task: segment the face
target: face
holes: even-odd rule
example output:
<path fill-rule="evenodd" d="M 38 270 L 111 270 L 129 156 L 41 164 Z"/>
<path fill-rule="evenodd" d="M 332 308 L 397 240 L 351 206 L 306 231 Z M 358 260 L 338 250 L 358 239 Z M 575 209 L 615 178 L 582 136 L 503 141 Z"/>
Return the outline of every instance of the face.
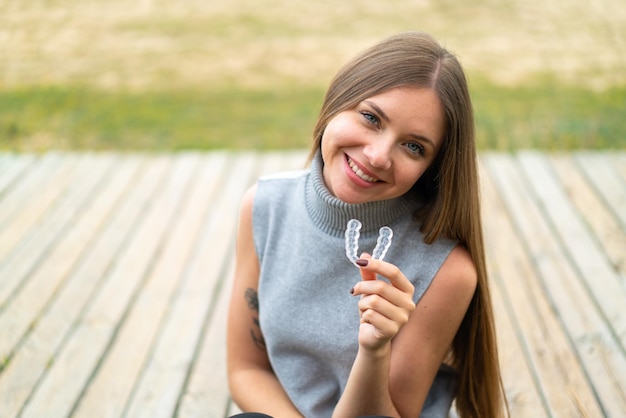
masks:
<path fill-rule="evenodd" d="M 321 145 L 324 164 L 323 175 L 325 183 L 331 194 L 347 203 L 359 203 L 389 199 L 401 196 L 409 190 L 434 160 L 442 144 L 444 132 L 444 115 L 440 101 L 434 90 L 427 88 L 402 87 L 392 89 L 362 101 L 355 108 L 343 111 L 330 120 L 323 133 Z"/>

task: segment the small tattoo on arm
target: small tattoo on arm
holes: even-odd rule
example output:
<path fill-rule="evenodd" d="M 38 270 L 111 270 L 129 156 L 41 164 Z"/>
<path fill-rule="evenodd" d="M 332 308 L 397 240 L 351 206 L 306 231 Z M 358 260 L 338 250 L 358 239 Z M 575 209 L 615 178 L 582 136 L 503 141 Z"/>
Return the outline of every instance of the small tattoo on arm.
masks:
<path fill-rule="evenodd" d="M 259 309 L 258 304 L 258 293 L 253 289 L 252 288 L 248 288 L 245 292 L 245 298 L 250 309 L 258 312 Z"/>
<path fill-rule="evenodd" d="M 250 310 L 253 311 L 253 315 L 252 320 L 253 326 L 250 330 L 250 333 L 252 340 L 256 347 L 263 351 L 266 351 L 266 346 L 262 334 L 260 327 L 260 324 L 258 316 L 259 308 L 258 295 L 257 291 L 251 288 L 247 288 L 245 292 L 244 297 Z M 256 312 L 256 316 L 254 316 L 254 312 Z"/>

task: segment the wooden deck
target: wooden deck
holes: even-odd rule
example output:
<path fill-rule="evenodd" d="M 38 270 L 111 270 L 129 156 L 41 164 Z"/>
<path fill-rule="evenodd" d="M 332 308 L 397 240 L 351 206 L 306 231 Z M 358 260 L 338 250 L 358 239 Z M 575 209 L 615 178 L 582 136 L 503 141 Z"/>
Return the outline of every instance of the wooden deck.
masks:
<path fill-rule="evenodd" d="M 303 167 L 304 153 L 233 153 L 221 152 L 166 154 L 51 153 L 42 155 L 0 154 L 0 417 L 224 417 L 236 410 L 229 402 L 225 371 L 225 315 L 232 272 L 236 217 L 241 193 L 262 173 Z M 483 153 L 481 163 L 486 240 L 500 337 L 505 384 L 514 417 L 626 417 L 626 152 L 551 154 L 522 152 L 514 154 Z"/>

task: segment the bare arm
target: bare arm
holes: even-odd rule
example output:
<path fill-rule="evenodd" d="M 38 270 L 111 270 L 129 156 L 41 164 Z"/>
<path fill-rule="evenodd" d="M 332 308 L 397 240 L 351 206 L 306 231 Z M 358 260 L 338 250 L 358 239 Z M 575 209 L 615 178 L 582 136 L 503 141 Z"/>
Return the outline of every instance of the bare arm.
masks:
<path fill-rule="evenodd" d="M 256 188 L 252 187 L 245 195 L 242 202 L 239 227 L 237 238 L 235 275 L 228 317 L 227 340 L 228 377 L 230 391 L 234 401 L 244 411 L 258 412 L 279 417 L 302 417 L 287 396 L 272 370 L 265 349 L 263 337 L 259 324 L 257 291 L 258 287 L 259 265 L 253 241 L 252 224 L 252 209 Z"/>
<path fill-rule="evenodd" d="M 363 281 L 355 285 L 354 295 L 364 295 L 359 302 L 362 320 L 359 336 L 359 349 L 345 390 L 334 412 L 334 417 L 346 417 L 371 414 L 406 417 L 418 417 L 431 385 L 466 312 L 476 287 L 476 274 L 472 261 L 465 249 L 458 246 L 451 253 L 438 272 L 428 290 L 414 309 L 407 301 L 407 296 L 412 295 L 412 286 L 403 274 L 392 264 L 371 259 L 368 265 L 362 268 Z M 391 285 L 379 280 L 372 280 L 376 274 L 389 278 Z"/>

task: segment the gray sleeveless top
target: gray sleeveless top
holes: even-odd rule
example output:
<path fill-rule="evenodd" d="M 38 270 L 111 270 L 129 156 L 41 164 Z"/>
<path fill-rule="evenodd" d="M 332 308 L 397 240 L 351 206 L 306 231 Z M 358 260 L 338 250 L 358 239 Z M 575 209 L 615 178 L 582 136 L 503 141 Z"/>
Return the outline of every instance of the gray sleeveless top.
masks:
<path fill-rule="evenodd" d="M 392 245 L 384 259 L 399 267 L 415 286 L 414 301 L 419 301 L 456 242 L 441 239 L 430 245 L 424 244 L 413 214 L 420 202 L 406 196 L 391 200 L 353 205 L 344 203 L 330 194 L 323 183 L 321 157 L 317 156 L 309 170 L 265 177 L 259 180 L 253 211 L 253 234 L 260 265 L 260 273 L 258 294 L 260 324 L 273 370 L 292 401 L 306 418 L 330 417 L 345 387 L 358 347 L 359 310 L 357 306 L 358 298 L 351 295 L 350 290 L 360 279 L 359 271 L 345 256 L 344 235 L 347 222 L 354 217 L 363 224 L 359 241 L 359 254 L 364 251 L 371 253 L 376 243 L 379 227 L 389 225 L 394 231 Z M 447 417 L 454 391 L 454 374 L 448 367 L 442 367 L 430 390 L 421 417 Z"/>

